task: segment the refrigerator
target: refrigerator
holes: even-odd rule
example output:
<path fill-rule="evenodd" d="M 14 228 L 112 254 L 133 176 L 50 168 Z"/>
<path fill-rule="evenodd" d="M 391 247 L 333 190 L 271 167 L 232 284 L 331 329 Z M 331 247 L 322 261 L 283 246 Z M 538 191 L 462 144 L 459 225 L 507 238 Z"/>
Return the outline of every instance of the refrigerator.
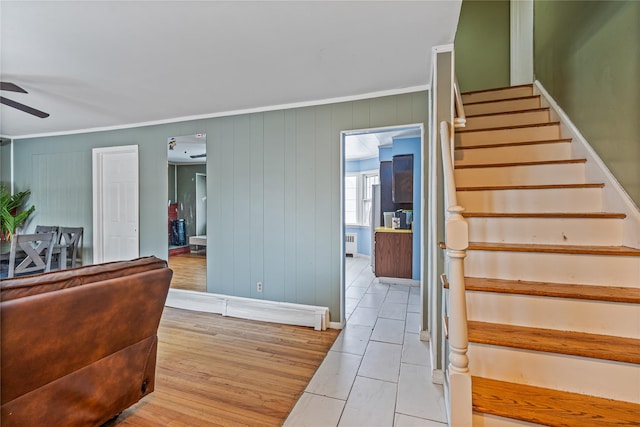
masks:
<path fill-rule="evenodd" d="M 381 226 L 381 203 L 380 196 L 381 198 L 380 185 L 375 183 L 372 187 L 372 199 L 371 212 L 370 225 L 371 239 L 370 262 L 373 274 L 375 274 L 375 229 Z"/>

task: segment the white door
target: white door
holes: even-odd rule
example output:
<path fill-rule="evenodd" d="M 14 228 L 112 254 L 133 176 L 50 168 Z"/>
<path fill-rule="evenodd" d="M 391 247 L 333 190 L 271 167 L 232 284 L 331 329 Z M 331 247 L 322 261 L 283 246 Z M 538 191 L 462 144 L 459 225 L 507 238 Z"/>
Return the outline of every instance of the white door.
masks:
<path fill-rule="evenodd" d="M 139 189 L 138 146 L 122 146 L 105 148 L 93 149 L 93 169 L 94 241 L 94 263 L 131 259 L 139 257 Z"/>

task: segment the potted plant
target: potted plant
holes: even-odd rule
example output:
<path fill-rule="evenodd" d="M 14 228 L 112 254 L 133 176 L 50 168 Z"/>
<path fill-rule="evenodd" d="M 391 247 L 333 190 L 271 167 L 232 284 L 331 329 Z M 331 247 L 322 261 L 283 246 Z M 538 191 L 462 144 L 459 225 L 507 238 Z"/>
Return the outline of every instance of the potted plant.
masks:
<path fill-rule="evenodd" d="M 22 210 L 23 205 L 30 195 L 29 190 L 12 194 L 4 186 L 0 186 L 0 238 L 10 240 L 15 232 L 17 228 L 21 226 L 35 209 L 33 205 L 26 210 Z"/>

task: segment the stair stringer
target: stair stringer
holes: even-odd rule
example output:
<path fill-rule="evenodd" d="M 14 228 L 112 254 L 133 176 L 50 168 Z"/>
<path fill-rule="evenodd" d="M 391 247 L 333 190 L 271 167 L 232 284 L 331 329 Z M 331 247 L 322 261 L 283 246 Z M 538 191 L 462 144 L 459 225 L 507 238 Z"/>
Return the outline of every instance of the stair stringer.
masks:
<path fill-rule="evenodd" d="M 587 158 L 585 169 L 586 182 L 604 182 L 605 186 L 602 192 L 602 206 L 604 211 L 625 213 L 627 217 L 623 220 L 623 245 L 635 248 L 640 248 L 640 209 L 631 198 L 575 125 L 547 91 L 539 80 L 535 80 L 533 87 L 533 93 L 540 96 L 541 107 L 550 107 L 550 121 L 560 121 L 560 129 L 562 138 L 572 138 L 571 150 L 573 158 Z"/>

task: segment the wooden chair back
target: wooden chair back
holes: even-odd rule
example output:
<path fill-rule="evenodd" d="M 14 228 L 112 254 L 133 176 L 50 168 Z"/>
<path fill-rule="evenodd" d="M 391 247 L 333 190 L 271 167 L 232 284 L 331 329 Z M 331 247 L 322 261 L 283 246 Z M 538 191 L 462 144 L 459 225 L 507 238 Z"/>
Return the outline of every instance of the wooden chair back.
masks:
<path fill-rule="evenodd" d="M 67 262 L 70 262 L 71 268 L 75 268 L 78 261 L 81 263 L 81 255 L 83 236 L 83 227 L 60 227 L 59 232 L 59 243 L 67 246 Z"/>
<path fill-rule="evenodd" d="M 13 236 L 9 260 L 8 277 L 10 278 L 18 275 L 49 271 L 51 266 L 52 249 L 56 239 L 56 232 L 52 231 L 47 233 L 40 233 L 16 235 Z"/>

